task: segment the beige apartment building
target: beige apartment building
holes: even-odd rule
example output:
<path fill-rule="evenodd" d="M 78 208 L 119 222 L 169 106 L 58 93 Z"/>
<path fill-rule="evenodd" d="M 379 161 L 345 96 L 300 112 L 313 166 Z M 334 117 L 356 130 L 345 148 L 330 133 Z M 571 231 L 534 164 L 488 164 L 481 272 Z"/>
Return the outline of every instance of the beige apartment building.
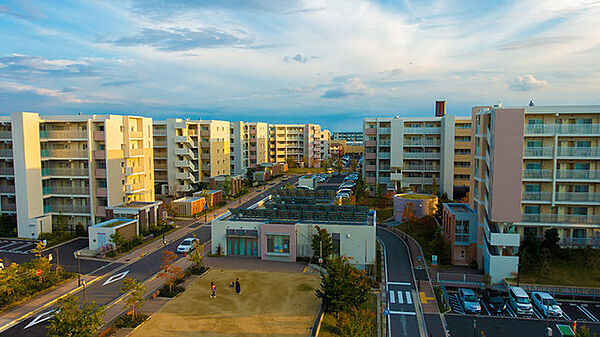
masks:
<path fill-rule="evenodd" d="M 239 121 L 235 122 L 231 122 L 230 131 L 230 150 L 231 166 L 230 171 L 232 174 L 245 176 L 247 168 L 257 168 L 259 164 L 265 163 L 269 163 L 269 124 L 260 122 L 248 122 Z"/>
<path fill-rule="evenodd" d="M 473 133 L 477 140 L 474 144 L 474 157 L 471 206 L 477 211 L 480 230 L 481 254 L 484 267 L 495 269 L 489 263 L 499 259 L 510 260 L 511 264 L 494 270 L 508 275 L 517 268 L 518 258 L 514 255 L 519 244 L 519 238 L 529 235 L 542 239 L 546 229 L 555 228 L 559 230 L 560 244 L 564 246 L 591 246 L 600 247 L 600 106 L 534 106 L 512 108 L 497 106 L 473 107 L 472 114 L 475 126 Z"/>
<path fill-rule="evenodd" d="M 287 158 L 294 158 L 298 163 L 314 167 L 320 167 L 325 152 L 322 148 L 323 142 L 327 142 L 327 148 L 331 136 L 328 129 L 324 139 L 322 135 L 323 131 L 320 125 L 312 124 L 269 124 L 269 162 L 285 162 Z M 328 149 L 325 154 L 328 156 Z"/>
<path fill-rule="evenodd" d="M 321 160 L 329 160 L 329 159 L 331 155 L 330 151 L 331 141 L 331 131 L 324 128 L 321 132 L 320 150 L 321 152 Z"/>
<path fill-rule="evenodd" d="M 157 191 L 163 195 L 179 195 L 196 191 L 198 182 L 209 183 L 211 177 L 230 174 L 230 125 L 227 121 L 169 119 L 165 121 L 154 121 L 154 155 Z"/>
<path fill-rule="evenodd" d="M 390 118 L 366 118 L 363 122 L 364 156 L 363 175 L 371 191 L 375 190 L 376 186 L 380 185 L 384 191 L 400 191 L 409 188 L 419 190 L 424 190 L 437 183 L 441 193 L 445 193 L 450 198 L 459 197 L 467 193 L 469 186 L 470 147 L 471 142 L 470 127 L 470 117 L 457 117 L 450 115 L 445 115 L 440 117 L 402 118 L 398 117 Z"/>
<path fill-rule="evenodd" d="M 70 226 L 80 224 L 86 227 L 105 220 L 107 207 L 133 201 L 154 201 L 154 174 L 152 144 L 152 120 L 148 118 L 110 115 L 41 116 L 36 113 L 19 112 L 0 118 L 1 155 L 0 178 L 0 209 L 3 214 L 15 214 L 17 219 L 18 237 L 37 238 L 41 232 L 51 232 L 59 217 L 64 217 Z"/>

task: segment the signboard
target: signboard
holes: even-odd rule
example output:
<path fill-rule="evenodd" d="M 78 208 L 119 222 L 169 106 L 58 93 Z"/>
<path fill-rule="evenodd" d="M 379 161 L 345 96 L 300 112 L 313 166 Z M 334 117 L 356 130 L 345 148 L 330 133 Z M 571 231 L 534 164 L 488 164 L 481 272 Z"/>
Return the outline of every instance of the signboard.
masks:
<path fill-rule="evenodd" d="M 438 259 L 437 255 L 432 255 L 432 266 L 437 266 L 438 260 Z"/>
<path fill-rule="evenodd" d="M 36 275 L 39 276 L 42 274 L 42 270 L 40 269 L 39 268 L 36 272 Z"/>

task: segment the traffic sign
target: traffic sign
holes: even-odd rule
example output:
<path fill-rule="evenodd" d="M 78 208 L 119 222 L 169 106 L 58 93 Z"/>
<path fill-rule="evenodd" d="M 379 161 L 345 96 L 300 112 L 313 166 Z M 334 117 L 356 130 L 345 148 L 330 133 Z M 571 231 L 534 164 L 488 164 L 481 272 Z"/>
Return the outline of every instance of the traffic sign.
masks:
<path fill-rule="evenodd" d="M 39 276 L 42 274 L 42 270 L 40 269 L 39 268 L 36 272 L 36 275 Z"/>
<path fill-rule="evenodd" d="M 384 315 L 389 315 L 390 313 L 388 308 L 385 308 L 383 314 Z"/>

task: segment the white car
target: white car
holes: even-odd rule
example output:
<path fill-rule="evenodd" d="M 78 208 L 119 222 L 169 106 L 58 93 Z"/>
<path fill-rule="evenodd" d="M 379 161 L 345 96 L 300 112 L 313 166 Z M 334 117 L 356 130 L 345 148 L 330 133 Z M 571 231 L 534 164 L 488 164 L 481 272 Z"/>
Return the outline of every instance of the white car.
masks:
<path fill-rule="evenodd" d="M 339 189 L 337 192 L 338 194 L 341 193 L 345 193 L 349 194 L 353 192 L 352 191 L 350 188 L 341 188 L 343 189 Z"/>
<path fill-rule="evenodd" d="M 302 185 L 300 185 L 296 187 L 299 189 L 312 190 L 314 189 L 308 186 Z"/>
<path fill-rule="evenodd" d="M 188 253 L 194 250 L 196 245 L 200 243 L 199 239 L 193 238 L 186 238 L 178 245 L 177 249 L 177 253 Z"/>
<path fill-rule="evenodd" d="M 340 187 L 353 187 L 357 184 L 356 183 L 349 181 L 350 182 L 346 182 L 340 185 Z"/>
<path fill-rule="evenodd" d="M 533 292 L 531 295 L 532 302 L 535 307 L 542 313 L 544 317 L 550 317 L 559 318 L 563 316 L 562 310 L 558 304 L 555 300 L 550 294 L 543 292 Z"/>
<path fill-rule="evenodd" d="M 335 196 L 340 199 L 350 198 L 350 195 L 347 193 L 339 193 Z"/>

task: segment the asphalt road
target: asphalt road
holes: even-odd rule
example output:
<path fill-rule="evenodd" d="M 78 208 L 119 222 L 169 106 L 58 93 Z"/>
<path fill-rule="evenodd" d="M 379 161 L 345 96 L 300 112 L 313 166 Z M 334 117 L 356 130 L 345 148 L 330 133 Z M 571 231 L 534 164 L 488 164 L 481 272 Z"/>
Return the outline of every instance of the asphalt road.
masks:
<path fill-rule="evenodd" d="M 412 268 L 407 248 L 400 238 L 378 227 L 377 232 L 377 236 L 383 243 L 383 247 L 385 251 L 387 304 L 386 305 L 389 311 L 388 320 L 388 336 L 393 337 L 398 337 L 402 336 L 413 337 L 419 335 L 419 329 L 416 317 L 415 302 L 419 300 L 413 279 Z"/>
<path fill-rule="evenodd" d="M 116 269 L 115 273 L 109 277 L 92 284 L 85 289 L 85 301 L 88 303 L 94 302 L 100 305 L 106 305 L 123 295 L 119 289 L 122 277 L 130 277 L 144 281 L 156 274 L 160 270 L 162 263 L 161 259 L 162 255 L 162 250 L 158 250 L 132 263 L 124 265 L 113 263 L 106 267 L 103 272 Z M 46 328 L 47 319 L 51 318 L 54 307 L 49 307 L 48 309 L 41 312 L 20 322 L 14 326 L 1 333 L 0 336 L 5 337 L 27 336 L 28 337 L 46 336 L 47 329 Z M 286 182 L 281 182 L 268 187 L 269 189 L 239 206 L 246 208 L 266 197 L 271 193 L 270 189 L 279 188 Z M 203 226 L 192 232 L 202 243 L 210 240 L 211 231 L 209 226 Z M 178 239 L 167 244 L 166 249 L 174 251 L 184 237 Z M 292 184 L 299 179 L 291 176 L 288 182 Z M 74 294 L 83 299 L 83 289 Z M 97 261 L 87 261 L 81 260 L 82 265 Z M 192 236 L 191 232 L 188 236 Z"/>

